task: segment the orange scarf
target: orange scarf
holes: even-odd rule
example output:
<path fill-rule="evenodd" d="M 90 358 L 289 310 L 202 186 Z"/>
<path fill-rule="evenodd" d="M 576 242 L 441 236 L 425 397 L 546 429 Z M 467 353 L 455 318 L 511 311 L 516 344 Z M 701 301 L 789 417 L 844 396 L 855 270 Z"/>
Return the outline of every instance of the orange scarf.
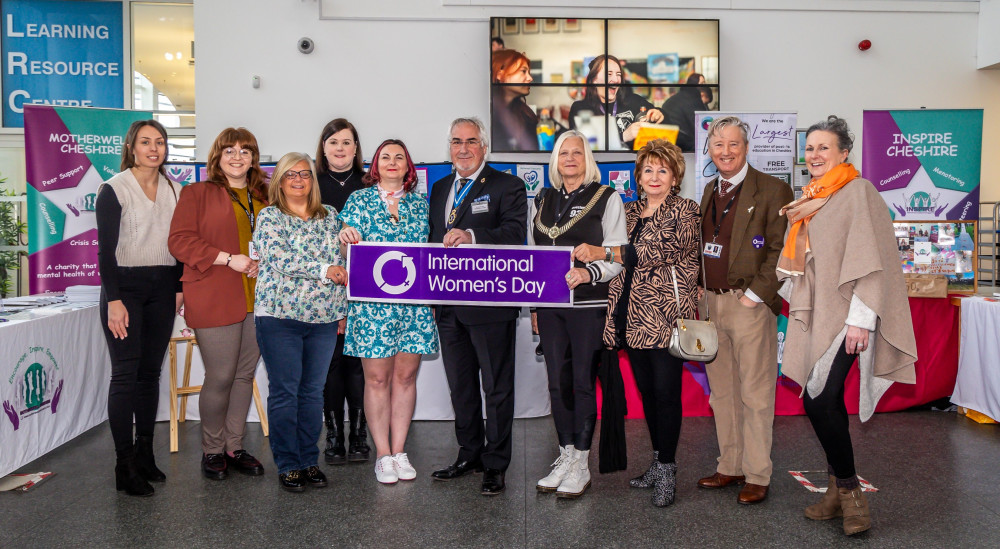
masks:
<path fill-rule="evenodd" d="M 861 175 L 851 163 L 840 163 L 818 179 L 813 179 L 803 190 L 802 196 L 781 208 L 780 213 L 787 216 L 791 224 L 786 241 L 777 265 L 777 270 L 788 275 L 796 276 L 804 274 L 805 254 L 810 250 L 808 235 L 808 224 L 813 215 L 842 187 Z"/>

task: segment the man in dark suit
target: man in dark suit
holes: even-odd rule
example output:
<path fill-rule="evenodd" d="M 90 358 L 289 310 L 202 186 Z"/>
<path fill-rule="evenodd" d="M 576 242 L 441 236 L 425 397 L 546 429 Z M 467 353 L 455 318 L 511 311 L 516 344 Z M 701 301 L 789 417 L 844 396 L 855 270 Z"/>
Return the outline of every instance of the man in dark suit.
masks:
<path fill-rule="evenodd" d="M 716 473 L 698 481 L 702 488 L 722 488 L 731 484 L 745 483 L 737 498 L 739 504 L 758 503 L 766 498 L 772 473 L 771 450 L 777 370 L 777 341 L 776 316 L 781 310 L 775 266 L 782 249 L 787 219 L 779 214 L 780 208 L 793 200 L 793 191 L 788 184 L 755 170 L 747 164 L 748 125 L 735 116 L 715 119 L 709 128 L 708 147 L 710 155 L 719 172 L 719 177 L 706 185 L 701 203 L 703 250 L 706 286 L 705 303 L 718 331 L 719 347 L 717 358 L 706 366 L 711 391 L 710 402 L 715 418 L 720 454 Z"/>
<path fill-rule="evenodd" d="M 474 471 L 485 470 L 480 492 L 485 495 L 498 495 L 505 487 L 504 476 L 511 457 L 511 435 L 514 411 L 515 331 L 519 307 L 438 306 L 436 310 L 443 360 L 455 415 L 456 435 L 460 448 L 455 464 L 432 473 L 435 480 L 450 480 Z M 521 245 L 526 241 L 527 201 L 524 183 L 518 178 L 487 166 L 485 161 L 489 144 L 484 124 L 476 118 L 459 118 L 452 123 L 449 144 L 454 173 L 432 184 L 430 200 L 430 242 L 441 242 L 446 246 L 469 244 Z M 484 425 L 480 392 L 480 378 L 486 402 L 486 416 Z"/>

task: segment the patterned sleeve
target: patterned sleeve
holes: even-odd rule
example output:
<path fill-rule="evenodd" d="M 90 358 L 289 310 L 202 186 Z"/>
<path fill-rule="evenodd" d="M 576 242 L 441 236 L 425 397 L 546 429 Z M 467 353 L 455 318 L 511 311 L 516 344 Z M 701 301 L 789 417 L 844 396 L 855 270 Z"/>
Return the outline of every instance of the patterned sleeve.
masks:
<path fill-rule="evenodd" d="M 316 255 L 296 254 L 292 248 L 281 217 L 283 214 L 276 207 L 270 206 L 260 212 L 253 238 L 254 244 L 260 255 L 261 261 L 277 272 L 290 277 L 313 279 L 321 279 L 320 274 L 324 263 L 319 261 L 311 261 Z"/>
<path fill-rule="evenodd" d="M 675 265 L 680 263 L 683 258 L 693 250 L 697 252 L 700 227 L 700 210 L 695 202 L 687 199 L 681 199 L 674 205 L 673 210 L 662 218 L 662 224 L 658 229 L 659 238 L 649 241 L 640 240 L 634 243 L 634 247 L 637 258 L 637 269 L 642 270 L 664 265 Z"/>

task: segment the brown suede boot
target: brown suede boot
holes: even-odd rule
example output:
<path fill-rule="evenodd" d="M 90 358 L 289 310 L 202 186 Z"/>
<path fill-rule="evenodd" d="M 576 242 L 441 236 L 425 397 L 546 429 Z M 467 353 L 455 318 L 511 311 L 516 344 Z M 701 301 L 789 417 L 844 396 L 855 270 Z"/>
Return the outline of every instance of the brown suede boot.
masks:
<path fill-rule="evenodd" d="M 827 489 L 822 499 L 816 504 L 810 506 L 805 509 L 805 516 L 810 519 L 815 520 L 828 520 L 842 516 L 841 504 L 836 483 L 836 476 L 830 475 Z"/>
<path fill-rule="evenodd" d="M 871 528 L 871 524 L 870 511 L 867 500 L 863 492 L 862 488 L 859 486 L 851 490 L 840 488 L 838 489 L 842 513 L 843 513 L 843 530 L 846 535 L 853 535 L 867 530 Z"/>

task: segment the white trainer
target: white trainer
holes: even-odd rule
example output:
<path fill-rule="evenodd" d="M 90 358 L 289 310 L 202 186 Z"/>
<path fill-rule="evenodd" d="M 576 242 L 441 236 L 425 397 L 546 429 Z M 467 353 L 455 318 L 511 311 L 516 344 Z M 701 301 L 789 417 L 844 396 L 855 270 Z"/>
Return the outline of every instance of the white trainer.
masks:
<path fill-rule="evenodd" d="M 394 484 L 400 479 L 395 469 L 392 456 L 386 455 L 377 459 L 374 467 L 377 480 L 381 483 L 386 484 Z"/>
<path fill-rule="evenodd" d="M 409 462 L 407 454 L 402 452 L 396 454 L 391 457 L 394 469 L 399 480 L 411 480 L 415 479 L 417 474 L 415 470 Z"/>
<path fill-rule="evenodd" d="M 553 469 L 548 475 L 537 482 L 536 486 L 536 490 L 540 492 L 553 492 L 558 488 L 568 473 L 573 463 L 574 449 L 573 445 L 569 445 L 564 447 L 559 447 L 560 455 L 552 464 Z"/>
<path fill-rule="evenodd" d="M 576 498 L 582 495 L 591 484 L 591 478 L 588 461 L 589 457 L 589 450 L 583 451 L 575 450 L 573 464 L 568 473 L 555 492 L 557 496 L 563 498 Z"/>

